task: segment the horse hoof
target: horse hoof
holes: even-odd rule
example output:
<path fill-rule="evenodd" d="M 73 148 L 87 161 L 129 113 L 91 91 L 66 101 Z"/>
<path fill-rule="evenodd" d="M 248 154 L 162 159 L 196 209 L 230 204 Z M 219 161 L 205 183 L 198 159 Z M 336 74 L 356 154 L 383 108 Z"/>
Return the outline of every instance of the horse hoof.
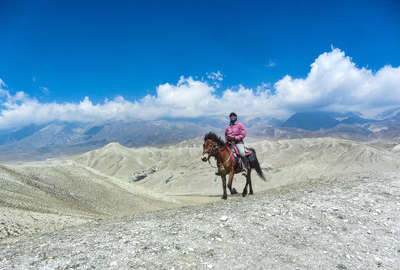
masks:
<path fill-rule="evenodd" d="M 227 196 L 225 195 L 224 194 L 221 198 L 221 199 L 226 200 L 227 200 Z"/>
<path fill-rule="evenodd" d="M 253 192 L 249 192 L 249 195 L 253 195 Z"/>
<path fill-rule="evenodd" d="M 242 195 L 244 198 L 247 194 L 248 193 L 242 193 Z"/>
<path fill-rule="evenodd" d="M 232 190 L 232 194 L 237 194 L 238 193 L 236 189 L 234 187 Z"/>

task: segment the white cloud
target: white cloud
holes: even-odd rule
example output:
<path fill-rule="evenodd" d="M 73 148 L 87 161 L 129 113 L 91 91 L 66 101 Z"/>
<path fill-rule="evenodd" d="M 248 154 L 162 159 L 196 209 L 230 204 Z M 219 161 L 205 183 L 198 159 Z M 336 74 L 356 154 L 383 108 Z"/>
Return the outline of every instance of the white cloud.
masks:
<path fill-rule="evenodd" d="M 2 88 L 6 88 L 7 86 L 1 78 L 0 79 L 0 90 L 2 90 Z"/>
<path fill-rule="evenodd" d="M 87 96 L 80 103 L 40 103 L 36 98 L 27 96 L 23 91 L 12 94 L 7 90 L 4 82 L 0 78 L 0 129 L 17 127 L 33 123 L 40 124 L 55 120 L 87 122 L 113 120 L 143 119 L 147 120 L 168 117 L 224 116 L 231 111 L 237 112 L 240 117 L 272 116 L 280 118 L 287 117 L 292 113 L 300 111 L 322 110 L 345 111 L 353 110 L 362 112 L 367 116 L 373 116 L 386 109 L 396 106 L 400 106 L 400 67 L 385 66 L 375 73 L 365 68 L 359 68 L 340 49 L 332 49 L 332 51 L 322 54 L 312 63 L 310 73 L 304 78 L 293 78 L 287 75 L 273 85 L 263 84 L 255 89 L 247 88 L 241 85 L 234 89 L 226 89 L 217 94 L 216 87 L 212 82 L 181 77 L 176 84 L 165 83 L 158 86 L 156 90 L 156 95 L 148 95 L 139 100 L 133 101 L 126 100 L 122 97 L 118 97 L 111 100 L 106 99 L 103 103 L 93 104 Z M 208 74 L 208 80 L 221 82 L 223 77 L 220 71 Z"/>
<path fill-rule="evenodd" d="M 276 63 L 271 60 L 269 60 L 267 64 L 266 63 L 265 67 L 270 68 L 276 66 Z"/>
<path fill-rule="evenodd" d="M 221 84 L 221 83 L 223 80 L 223 74 L 219 71 L 215 72 L 207 73 L 207 77 L 208 79 L 211 83 L 213 85 L 217 88 L 220 88 Z"/>
<path fill-rule="evenodd" d="M 385 66 L 375 73 L 365 68 L 358 68 L 345 53 L 338 49 L 334 49 L 330 52 L 321 54 L 311 66 L 311 70 L 305 79 L 294 79 L 288 75 L 275 84 L 276 94 L 273 98 L 273 103 L 279 104 L 288 110 L 294 112 L 301 110 L 315 110 L 317 109 L 338 111 L 343 110 L 347 111 L 352 110 L 359 111 L 369 116 L 373 116 L 377 112 L 388 108 L 392 106 L 400 106 L 400 67 L 394 68 L 390 66 Z"/>
<path fill-rule="evenodd" d="M 48 88 L 46 87 L 39 87 L 39 88 L 43 94 L 48 95 L 50 92 Z"/>
<path fill-rule="evenodd" d="M 215 72 L 207 73 L 207 78 L 213 81 L 221 81 L 223 80 L 223 76 L 221 72 L 219 71 Z"/>

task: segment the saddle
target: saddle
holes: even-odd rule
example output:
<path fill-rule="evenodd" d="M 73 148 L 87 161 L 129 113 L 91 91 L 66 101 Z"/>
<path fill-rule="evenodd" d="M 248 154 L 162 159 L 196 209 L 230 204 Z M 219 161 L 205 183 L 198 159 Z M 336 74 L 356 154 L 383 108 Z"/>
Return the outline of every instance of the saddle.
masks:
<path fill-rule="evenodd" d="M 233 164 L 234 168 L 239 169 L 241 169 L 241 162 L 239 162 L 240 157 L 240 153 L 236 145 L 231 143 L 229 147 L 227 147 L 230 152 L 231 153 L 232 153 Z M 252 151 L 246 148 L 245 149 L 245 155 L 247 158 L 251 158 L 250 157 L 253 153 Z"/>
<path fill-rule="evenodd" d="M 237 157 L 240 156 L 240 153 L 236 145 L 235 144 L 231 144 L 230 149 L 231 147 L 231 149 Z M 245 156 L 247 157 L 251 155 L 252 153 L 253 155 L 253 152 L 245 147 Z"/>

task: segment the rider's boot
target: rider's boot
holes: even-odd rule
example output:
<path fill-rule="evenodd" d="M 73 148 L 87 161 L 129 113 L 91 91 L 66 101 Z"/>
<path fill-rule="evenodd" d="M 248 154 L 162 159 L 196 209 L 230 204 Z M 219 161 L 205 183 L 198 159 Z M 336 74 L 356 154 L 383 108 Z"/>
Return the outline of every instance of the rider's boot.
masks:
<path fill-rule="evenodd" d="M 242 165 L 242 174 L 243 176 L 247 176 L 248 170 L 248 159 L 245 157 L 241 157 Z"/>

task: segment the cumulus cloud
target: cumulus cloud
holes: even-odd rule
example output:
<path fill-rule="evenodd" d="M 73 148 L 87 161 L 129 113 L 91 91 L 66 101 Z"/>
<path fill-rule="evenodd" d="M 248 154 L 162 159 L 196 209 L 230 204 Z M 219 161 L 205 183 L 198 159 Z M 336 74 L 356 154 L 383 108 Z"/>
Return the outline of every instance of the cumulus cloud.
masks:
<path fill-rule="evenodd" d="M 222 93 L 222 96 L 218 97 L 215 88 L 206 82 L 195 80 L 191 77 L 187 78 L 181 77 L 176 85 L 172 85 L 168 83 L 158 86 L 156 96 L 149 95 L 134 103 L 134 107 L 137 116 L 141 119 L 154 119 L 166 117 L 186 117 L 191 118 L 203 116 L 216 116 L 225 115 L 229 112 L 234 110 L 244 115 L 258 115 L 260 116 L 265 114 L 265 107 L 268 102 L 269 89 L 259 89 L 256 91 L 240 86 L 237 90 L 227 89 Z"/>
<path fill-rule="evenodd" d="M 131 101 L 126 100 L 122 97 L 118 97 L 111 100 L 106 99 L 103 103 L 93 104 L 87 96 L 80 103 L 41 103 L 36 98 L 28 96 L 23 92 L 10 93 L 5 83 L 0 78 L 0 129 L 13 128 L 29 124 L 43 124 L 54 120 L 86 122 L 95 122 L 111 120 L 124 120 L 135 119 L 150 120 L 168 117 L 180 117 L 221 116 L 235 110 L 242 117 L 249 117 L 270 116 L 280 118 L 284 118 L 295 112 L 320 110 L 331 111 L 358 111 L 367 116 L 373 116 L 387 109 L 400 105 L 400 67 L 385 66 L 376 72 L 363 68 L 357 67 L 347 55 L 337 48 L 322 54 L 311 65 L 310 71 L 305 78 L 293 78 L 288 74 L 274 84 L 263 84 L 253 90 L 240 85 L 238 87 L 226 89 L 217 93 L 217 87 L 212 81 L 221 82 L 223 77 L 220 71 L 207 74 L 208 79 L 212 82 L 181 77 L 176 84 L 165 83 L 158 86 L 155 95 L 148 95 L 139 100 Z"/>
<path fill-rule="evenodd" d="M 377 112 L 391 107 L 400 105 L 400 67 L 394 68 L 390 66 L 385 66 L 375 73 L 365 68 L 358 68 L 352 61 L 350 57 L 345 56 L 344 52 L 338 49 L 334 49 L 330 52 L 321 54 L 314 62 L 311 66 L 311 69 L 306 78 L 302 79 L 295 79 L 288 75 L 279 81 L 275 83 L 276 94 L 273 98 L 272 102 L 278 104 L 283 107 L 292 112 L 308 110 L 312 110 L 355 111 L 359 111 L 368 116 L 374 116 Z"/>

